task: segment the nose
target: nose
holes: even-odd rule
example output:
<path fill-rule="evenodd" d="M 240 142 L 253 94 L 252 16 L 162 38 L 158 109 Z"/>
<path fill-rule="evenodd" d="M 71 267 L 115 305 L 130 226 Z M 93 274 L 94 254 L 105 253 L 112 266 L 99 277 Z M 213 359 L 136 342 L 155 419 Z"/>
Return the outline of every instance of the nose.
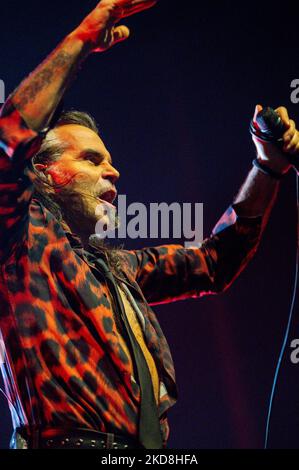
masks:
<path fill-rule="evenodd" d="M 110 164 L 108 164 L 102 175 L 103 178 L 108 180 L 114 185 L 120 177 L 120 173 Z"/>

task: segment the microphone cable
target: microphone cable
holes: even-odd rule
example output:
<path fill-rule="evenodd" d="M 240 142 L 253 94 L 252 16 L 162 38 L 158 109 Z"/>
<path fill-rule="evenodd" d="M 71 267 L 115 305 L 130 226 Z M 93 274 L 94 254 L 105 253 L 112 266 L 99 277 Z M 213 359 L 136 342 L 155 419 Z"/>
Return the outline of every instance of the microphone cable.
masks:
<path fill-rule="evenodd" d="M 298 282 L 299 260 L 299 176 L 297 171 L 296 174 L 296 192 L 297 226 L 297 236 L 296 259 L 295 268 L 294 285 L 290 309 L 288 319 L 287 326 L 285 332 L 283 341 L 274 376 L 271 392 L 268 409 L 266 426 L 264 446 L 264 449 L 267 449 L 268 445 L 270 426 L 270 422 L 272 413 L 274 396 L 277 388 L 277 383 L 282 361 L 283 359 L 288 341 L 291 325 L 293 318 L 296 301 L 297 293 Z"/>

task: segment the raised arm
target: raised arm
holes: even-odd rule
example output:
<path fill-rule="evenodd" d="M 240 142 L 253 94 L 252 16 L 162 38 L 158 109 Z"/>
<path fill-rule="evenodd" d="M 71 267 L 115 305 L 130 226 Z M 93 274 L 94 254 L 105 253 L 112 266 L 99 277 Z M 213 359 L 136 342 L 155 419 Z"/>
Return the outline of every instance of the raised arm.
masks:
<path fill-rule="evenodd" d="M 254 137 L 254 141 L 257 152 L 257 159 L 261 166 L 262 170 L 254 167 L 249 173 L 232 206 L 227 210 L 214 229 L 210 237 L 206 239 L 200 247 L 187 249 L 182 246 L 174 245 L 168 245 L 129 252 L 131 269 L 145 296 L 151 304 L 170 302 L 181 299 L 222 292 L 228 288 L 252 258 L 257 249 L 276 197 L 279 187 L 279 179 L 292 168 L 285 154 L 299 155 L 299 133 L 296 129 L 295 122 L 289 119 L 287 110 L 282 107 L 276 110 L 285 125 L 286 131 L 283 137 L 284 147 L 280 149 L 272 144 L 263 142 Z M 257 107 L 256 113 L 262 108 Z"/>
<path fill-rule="evenodd" d="M 74 31 L 69 34 L 35 71 L 31 73 L 9 97 L 1 110 L 0 121 L 0 260 L 8 256 L 10 252 L 23 235 L 29 211 L 30 203 L 33 194 L 32 173 L 28 172 L 28 162 L 39 149 L 44 135 L 42 131 L 46 130 L 57 107 L 66 89 L 76 74 L 81 64 L 88 55 L 94 52 L 103 52 L 117 43 L 128 38 L 129 32 L 127 27 L 117 25 L 121 19 L 151 7 L 157 2 L 146 0 L 102 0 Z"/>
<path fill-rule="evenodd" d="M 11 96 L 10 100 L 30 128 L 36 131 L 40 131 L 47 126 L 55 110 L 70 82 L 73 78 L 83 60 L 90 54 L 94 52 L 103 52 L 117 43 L 130 37 L 128 27 L 116 24 L 122 19 L 153 6 L 157 2 L 150 0 L 102 0 L 97 6 L 83 21 L 76 29 L 69 34 L 36 70 L 24 80 Z M 5 115 L 5 106 L 3 111 Z"/>

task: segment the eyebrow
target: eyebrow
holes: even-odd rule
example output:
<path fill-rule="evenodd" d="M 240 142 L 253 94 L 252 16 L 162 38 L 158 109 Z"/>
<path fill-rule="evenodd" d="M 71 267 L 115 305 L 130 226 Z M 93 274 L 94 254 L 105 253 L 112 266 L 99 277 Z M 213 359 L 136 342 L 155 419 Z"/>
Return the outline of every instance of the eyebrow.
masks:
<path fill-rule="evenodd" d="M 87 156 L 87 155 L 91 155 L 102 160 L 106 158 L 111 165 L 112 165 L 112 159 L 109 153 L 106 154 L 106 156 L 99 152 L 93 149 L 86 149 L 82 151 L 81 151 L 78 158 L 83 158 Z"/>

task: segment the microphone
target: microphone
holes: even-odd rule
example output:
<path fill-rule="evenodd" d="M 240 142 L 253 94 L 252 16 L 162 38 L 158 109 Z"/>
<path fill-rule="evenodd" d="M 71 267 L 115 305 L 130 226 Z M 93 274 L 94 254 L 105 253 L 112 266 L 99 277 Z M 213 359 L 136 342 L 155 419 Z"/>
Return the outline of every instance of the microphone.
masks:
<path fill-rule="evenodd" d="M 266 107 L 261 111 L 258 114 L 256 118 L 256 125 L 252 119 L 250 126 L 250 130 L 251 134 L 266 142 L 270 142 L 282 148 L 283 146 L 283 134 L 285 133 L 286 129 L 280 117 L 276 111 L 270 107 Z M 291 165 L 293 165 L 299 175 L 299 156 L 289 155 L 291 154 L 285 154 Z"/>

